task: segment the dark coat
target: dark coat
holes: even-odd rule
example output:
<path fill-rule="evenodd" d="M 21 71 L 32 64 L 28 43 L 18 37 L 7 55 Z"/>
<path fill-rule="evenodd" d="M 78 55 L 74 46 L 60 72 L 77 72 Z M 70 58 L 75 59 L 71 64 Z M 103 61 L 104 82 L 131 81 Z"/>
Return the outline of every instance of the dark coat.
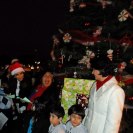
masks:
<path fill-rule="evenodd" d="M 32 86 L 32 82 L 30 77 L 24 76 L 24 78 L 20 83 L 20 88 L 19 97 L 23 98 L 26 97 L 28 98 L 30 95 L 33 89 Z M 12 77 L 11 79 L 10 77 L 9 83 L 10 93 L 12 94 L 16 94 L 17 83 L 17 79 Z"/>
<path fill-rule="evenodd" d="M 50 109 L 53 105 L 58 104 L 60 104 L 59 94 L 59 90 L 57 89 L 56 84 L 53 83 L 40 97 L 36 99 L 37 103 L 36 107 L 36 111 L 34 113 L 33 118 L 34 116 L 34 121 L 32 131 L 34 133 L 48 133 L 48 131 L 50 124 L 49 117 L 50 113 Z M 44 105 L 44 108 L 40 108 L 40 105 Z"/>
<path fill-rule="evenodd" d="M 12 76 L 9 80 L 8 84 L 9 86 L 9 93 L 12 93 L 10 94 L 15 95 L 15 98 L 13 100 L 14 103 L 13 116 L 12 115 L 13 119 L 17 116 L 17 119 L 16 120 L 12 120 L 11 124 L 9 126 L 11 127 L 10 132 L 16 133 L 20 132 L 18 133 L 24 133 L 24 127 L 25 123 L 28 123 L 28 119 L 26 122 L 25 117 L 28 116 L 28 112 L 26 110 L 22 113 L 19 113 L 16 106 L 16 103 L 19 103 L 19 108 L 23 106 L 27 106 L 28 103 L 25 103 L 23 102 L 19 99 L 17 99 L 16 94 L 17 83 L 17 79 L 13 77 Z M 19 97 L 22 98 L 26 97 L 29 98 L 29 96 L 30 96 L 33 89 L 31 79 L 29 75 L 27 76 L 25 73 L 24 78 L 20 83 L 20 88 Z"/>

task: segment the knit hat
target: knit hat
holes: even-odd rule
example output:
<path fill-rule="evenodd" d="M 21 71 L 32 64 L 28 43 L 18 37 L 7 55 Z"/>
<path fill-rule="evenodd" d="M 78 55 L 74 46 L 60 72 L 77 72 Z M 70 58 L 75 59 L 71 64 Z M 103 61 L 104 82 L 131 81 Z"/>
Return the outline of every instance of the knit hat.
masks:
<path fill-rule="evenodd" d="M 13 64 L 12 63 L 9 67 L 9 71 L 11 72 L 11 75 L 14 75 L 20 72 L 25 72 L 22 66 L 23 65 L 17 62 Z"/>

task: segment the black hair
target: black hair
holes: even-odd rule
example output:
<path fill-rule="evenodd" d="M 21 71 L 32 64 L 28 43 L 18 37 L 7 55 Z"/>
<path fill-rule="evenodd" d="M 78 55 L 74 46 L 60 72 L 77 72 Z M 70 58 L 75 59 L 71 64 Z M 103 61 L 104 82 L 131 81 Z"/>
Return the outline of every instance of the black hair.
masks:
<path fill-rule="evenodd" d="M 58 118 L 62 117 L 63 118 L 65 114 L 64 108 L 62 106 L 58 105 L 55 105 L 51 107 L 50 112 L 51 113 L 55 114 Z"/>
<path fill-rule="evenodd" d="M 103 57 L 96 57 L 92 59 L 91 58 L 90 64 L 91 62 L 91 68 L 94 69 L 99 70 L 101 75 L 104 77 L 108 76 L 109 75 L 114 75 L 114 65 L 112 61 L 107 57 L 105 56 L 101 56 Z"/>
<path fill-rule="evenodd" d="M 75 114 L 81 116 L 82 118 L 82 120 L 85 116 L 85 112 L 84 108 L 80 105 L 79 104 L 75 104 L 71 106 L 68 110 L 68 114 L 70 117 L 71 114 Z"/>

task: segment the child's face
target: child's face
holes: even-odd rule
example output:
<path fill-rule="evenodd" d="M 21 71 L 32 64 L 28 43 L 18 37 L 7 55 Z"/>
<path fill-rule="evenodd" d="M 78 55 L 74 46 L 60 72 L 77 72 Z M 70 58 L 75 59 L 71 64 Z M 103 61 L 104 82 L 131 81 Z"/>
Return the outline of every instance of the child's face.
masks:
<path fill-rule="evenodd" d="M 70 117 L 71 124 L 75 127 L 81 124 L 82 120 L 82 117 L 76 114 L 71 114 Z"/>
<path fill-rule="evenodd" d="M 61 120 L 61 118 L 58 118 L 55 114 L 51 113 L 50 114 L 50 123 L 54 125 L 53 126 L 59 125 Z"/>

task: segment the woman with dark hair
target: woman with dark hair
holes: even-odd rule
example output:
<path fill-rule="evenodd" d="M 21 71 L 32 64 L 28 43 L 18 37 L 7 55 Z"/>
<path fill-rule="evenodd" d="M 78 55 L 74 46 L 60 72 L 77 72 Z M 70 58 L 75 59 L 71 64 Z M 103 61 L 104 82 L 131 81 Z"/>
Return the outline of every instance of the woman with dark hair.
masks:
<path fill-rule="evenodd" d="M 95 58 L 91 60 L 92 73 L 94 76 L 96 80 L 90 92 L 90 95 L 88 107 L 88 112 L 86 117 L 84 121 L 85 126 L 88 128 L 88 133 L 118 133 L 119 131 L 121 120 L 123 112 L 125 98 L 125 94 L 123 89 L 118 85 L 117 81 L 113 75 L 114 71 L 113 63 L 106 57 L 98 57 L 100 58 Z"/>
<path fill-rule="evenodd" d="M 54 81 L 53 79 L 53 75 L 52 73 L 47 71 L 48 72 L 44 73 L 41 79 L 41 81 L 37 86 L 33 93 L 30 97 L 30 101 L 33 103 L 36 99 L 40 100 L 38 101 L 41 102 L 41 103 L 46 101 L 48 100 L 52 100 L 52 102 L 56 102 L 57 99 L 57 101 L 59 100 L 58 97 L 58 90 L 54 87 L 56 87 L 55 82 L 52 81 Z M 32 104 L 30 102 L 27 108 L 29 111 L 32 107 Z"/>
<path fill-rule="evenodd" d="M 11 75 L 8 82 L 9 88 L 9 93 L 14 96 L 13 101 L 13 119 L 11 124 L 12 128 L 10 132 L 16 133 L 21 132 L 23 132 L 23 125 L 25 123 L 24 119 L 23 119 L 26 114 L 27 116 L 27 102 L 23 101 L 23 98 L 29 98 L 29 97 L 31 94 L 33 88 L 32 85 L 31 77 L 26 73 L 24 68 L 22 64 L 18 62 L 15 62 L 11 64 L 8 69 Z M 22 129 L 21 131 L 20 128 L 22 128 Z"/>
<path fill-rule="evenodd" d="M 49 118 L 50 116 L 50 110 L 53 105 L 59 105 L 60 103 L 59 96 L 59 92 L 53 79 L 54 78 L 52 73 L 50 72 L 45 72 L 41 79 L 41 83 L 39 84 L 35 90 L 35 92 L 30 98 L 30 99 L 32 103 L 28 105 L 28 110 L 31 110 L 32 112 L 32 116 L 30 120 L 28 129 L 28 133 L 48 133 L 48 131 L 50 124 Z"/>

